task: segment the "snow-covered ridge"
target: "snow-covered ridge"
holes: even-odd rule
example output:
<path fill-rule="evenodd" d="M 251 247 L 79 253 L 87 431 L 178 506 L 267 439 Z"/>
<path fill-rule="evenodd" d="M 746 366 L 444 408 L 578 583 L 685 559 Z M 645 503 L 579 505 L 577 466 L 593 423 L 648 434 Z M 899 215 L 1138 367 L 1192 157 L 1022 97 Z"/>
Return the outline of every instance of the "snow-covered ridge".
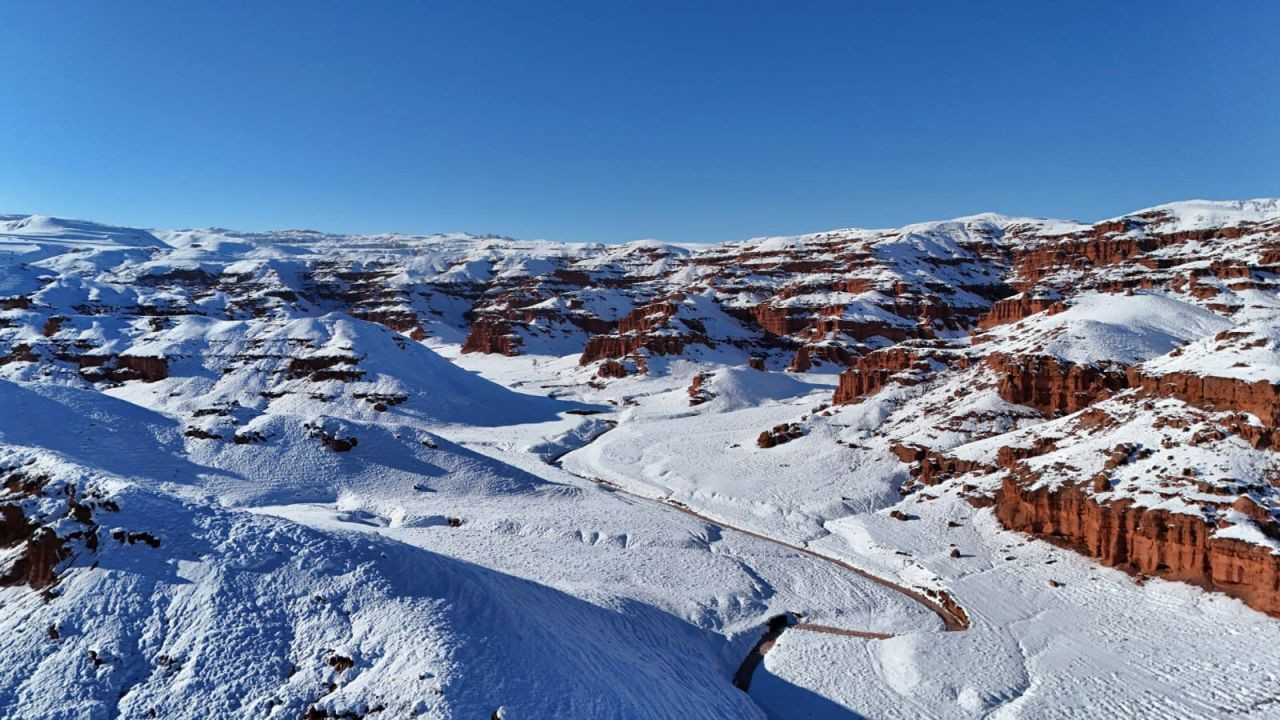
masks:
<path fill-rule="evenodd" d="M 314 231 L 136 230 L 42 217 L 0 217 L 0 605 L 4 606 L 0 717 L 438 718 L 491 717 L 709 718 L 1042 716 L 1099 703 L 1110 716 L 1266 716 L 1272 705 L 1256 669 L 1280 664 L 1280 624 L 1249 607 L 1280 615 L 1269 568 L 1280 567 L 1275 447 L 1280 445 L 1280 202 L 1173 203 L 1097 224 L 983 214 L 880 230 L 851 229 L 712 245 L 562 243 L 460 234 L 337 235 Z M 769 619 L 788 614 L 795 623 L 738 691 L 735 679 Z M 1079 530 L 1079 556 L 1006 530 L 1058 537 Z M 1158 578 L 1139 583 L 1084 556 Z M 1114 542 L 1093 542 L 1118 528 L 1131 533 Z"/>
<path fill-rule="evenodd" d="M 395 233 L 342 234 L 302 229 L 250 232 L 216 228 L 166 230 L 133 228 L 42 215 L 0 214 L 0 236 L 21 238 L 93 242 L 110 240 L 123 244 L 135 243 L 156 246 L 157 239 L 175 246 L 230 239 L 260 242 L 316 244 L 353 243 L 357 245 L 426 246 L 455 243 L 486 245 L 497 248 L 515 248 L 536 253 L 558 246 L 580 254 L 624 255 L 644 251 L 669 253 L 707 249 L 715 246 L 693 243 L 667 243 L 661 240 L 645 239 L 614 245 L 595 243 L 560 243 L 545 240 L 523 241 L 501 236 L 460 233 L 417 234 Z M 1022 217 L 993 212 L 985 212 L 950 219 L 911 224 L 896 228 L 872 228 L 850 227 L 790 236 L 762 236 L 732 243 L 756 245 L 765 250 L 798 245 L 810 240 L 842 236 L 851 238 L 937 232 L 945 229 L 1033 227 L 1043 234 L 1063 234 L 1086 227 L 1089 223 L 1040 217 Z M 1230 226 L 1245 223 L 1259 223 L 1280 219 L 1280 198 L 1260 198 L 1248 200 L 1187 200 L 1162 204 L 1103 219 L 1098 222 L 1161 214 L 1170 215 L 1169 228 L 1175 230 Z"/>
<path fill-rule="evenodd" d="M 39 243 L 53 243 L 91 248 L 115 246 L 124 247 L 147 247 L 164 248 L 166 243 L 146 230 L 38 215 L 0 215 L 0 251 L 13 251 L 12 246 Z"/>
<path fill-rule="evenodd" d="M 1227 201 L 1195 200 L 1182 201 L 1158 205 L 1131 213 L 1121 217 L 1160 215 L 1168 216 L 1160 224 L 1161 228 L 1172 232 L 1220 227 L 1238 226 L 1243 223 L 1261 223 L 1280 220 L 1280 198 L 1259 198 L 1250 200 L 1231 200 Z"/>

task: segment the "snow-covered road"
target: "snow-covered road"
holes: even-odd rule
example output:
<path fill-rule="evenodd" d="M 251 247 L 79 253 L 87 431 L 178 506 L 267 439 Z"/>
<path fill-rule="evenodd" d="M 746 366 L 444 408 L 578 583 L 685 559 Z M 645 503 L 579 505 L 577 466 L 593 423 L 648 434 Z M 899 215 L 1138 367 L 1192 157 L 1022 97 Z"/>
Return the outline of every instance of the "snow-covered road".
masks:
<path fill-rule="evenodd" d="M 900 593 L 929 609 L 940 617 L 947 631 L 957 631 L 967 629 L 969 624 L 967 613 L 953 602 L 950 608 L 930 598 L 921 592 L 876 575 L 843 561 L 794 544 L 729 524 L 693 510 L 679 501 L 669 500 L 660 500 L 629 492 L 618 485 L 602 479 L 587 476 L 565 470 L 578 477 L 596 483 L 632 497 L 664 505 L 697 518 L 720 529 L 739 533 L 783 547 L 816 558 Z M 887 637 L 893 635 L 878 634 Z"/>

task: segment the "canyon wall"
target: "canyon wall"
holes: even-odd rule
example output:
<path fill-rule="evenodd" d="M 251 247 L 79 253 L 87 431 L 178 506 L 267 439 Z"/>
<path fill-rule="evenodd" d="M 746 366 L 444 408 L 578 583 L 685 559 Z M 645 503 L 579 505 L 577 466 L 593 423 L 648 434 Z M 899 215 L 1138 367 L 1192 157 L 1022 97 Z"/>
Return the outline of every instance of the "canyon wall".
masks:
<path fill-rule="evenodd" d="M 1034 535 L 1095 558 L 1103 564 L 1131 572 L 1191 583 L 1239 598 L 1253 608 L 1280 617 L 1280 557 L 1266 547 L 1235 539 L 1212 537 L 1213 527 L 1201 517 L 1136 506 L 1130 501 L 1101 502 L 1078 486 L 1067 486 L 1054 490 L 1044 487 L 1029 489 L 1011 476 L 1005 479 L 996 495 L 995 514 L 1005 528 Z"/>

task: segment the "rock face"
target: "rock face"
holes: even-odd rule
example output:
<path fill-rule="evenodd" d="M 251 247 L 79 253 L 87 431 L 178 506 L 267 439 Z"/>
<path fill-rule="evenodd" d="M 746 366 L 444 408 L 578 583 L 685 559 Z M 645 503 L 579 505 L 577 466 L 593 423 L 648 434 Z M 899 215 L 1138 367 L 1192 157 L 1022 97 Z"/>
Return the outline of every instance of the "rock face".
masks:
<path fill-rule="evenodd" d="M 619 320 L 616 332 L 590 336 L 579 359 L 579 365 L 587 365 L 600 360 L 621 358 L 643 351 L 650 355 L 665 356 L 682 354 L 688 345 L 714 347 L 715 343 L 707 334 L 705 324 L 693 315 L 695 309 L 684 294 L 677 293 L 631 311 Z"/>
<path fill-rule="evenodd" d="M 1280 384 L 1265 380 L 1251 381 L 1178 372 L 1155 376 L 1143 374 L 1140 369 L 1134 368 L 1129 371 L 1129 382 L 1146 392 L 1159 397 L 1173 397 L 1207 410 L 1228 411 L 1252 415 L 1261 421 L 1261 426 L 1251 426 L 1247 421 L 1236 427 L 1237 432 L 1248 437 L 1256 447 L 1280 447 Z"/>
<path fill-rule="evenodd" d="M 517 355 L 520 342 L 519 336 L 513 333 L 510 324 L 505 321 L 482 318 L 474 321 L 461 349 L 462 353 L 494 353 L 510 356 Z"/>
<path fill-rule="evenodd" d="M 1105 399 L 1115 392 L 1127 388 L 1129 382 L 1124 366 L 1110 366 L 1106 364 L 1078 365 L 1045 356 L 1012 356 L 1001 353 L 986 356 L 985 363 L 1000 376 L 998 390 L 1000 397 L 1008 402 L 1035 408 L 1050 416 L 1072 413 Z"/>
<path fill-rule="evenodd" d="M 1128 501 L 1101 503 L 1078 487 L 1027 489 L 1010 476 L 1002 484 L 996 496 L 995 514 L 1006 528 L 1026 532 L 1094 557 L 1104 564 L 1128 571 L 1191 583 L 1236 597 L 1258 610 L 1280 617 L 1280 555 L 1273 554 L 1269 548 L 1232 538 L 1211 537 L 1212 526 L 1200 517 L 1157 509 L 1137 507 Z"/>
<path fill-rule="evenodd" d="M 833 398 L 834 404 L 846 404 L 853 403 L 880 390 L 891 382 L 906 386 L 915 385 L 954 362 L 965 363 L 963 358 L 935 347 L 901 345 L 870 353 L 856 360 L 851 368 L 841 373 Z"/>
<path fill-rule="evenodd" d="M 800 373 L 808 371 L 812 366 L 812 362 L 810 358 L 808 347 L 801 347 L 797 352 L 788 369 L 793 372 L 798 372 Z"/>
<path fill-rule="evenodd" d="M 131 383 L 159 383 L 163 391 L 186 392 L 181 379 L 198 363 L 200 378 L 254 377 L 252 397 L 191 399 L 181 442 L 261 447 L 282 437 L 265 424 L 265 407 L 280 398 L 325 403 L 353 394 L 362 413 L 402 413 L 404 368 L 379 366 L 369 342 L 395 355 L 427 337 L 471 353 L 579 358 L 567 376 L 595 387 L 625 377 L 684 372 L 691 405 L 713 398 L 706 364 L 811 373 L 841 371 L 832 401 L 845 406 L 874 399 L 865 434 L 876 448 L 888 447 L 906 466 L 906 491 L 955 482 L 976 503 L 990 502 L 1002 472 L 998 517 L 1012 528 L 1056 538 L 1113 564 L 1224 588 L 1267 606 L 1265 558 L 1239 533 L 1222 533 L 1226 515 L 1269 528 L 1270 490 L 1280 482 L 1263 459 L 1228 470 L 1180 451 L 1204 447 L 1228 456 L 1280 448 L 1280 325 L 1274 311 L 1280 296 L 1280 203 L 1176 203 L 1089 225 L 985 215 L 887 230 L 845 230 L 688 248 L 645 241 L 623 245 L 567 245 L 477 236 L 329 236 L 300 230 L 259 235 L 212 230 L 129 236 L 136 245 L 78 247 L 72 263 L 51 245 L 10 266 L 0 301 L 0 379 L 23 381 L 45 378 L 104 389 Z M 9 567 L 11 582 L 53 583 L 60 551 L 39 522 L 2 510 L 0 537 L 27 565 Z M 1211 524 L 1191 511 L 1154 516 L 1145 499 L 1203 504 L 1197 485 L 1255 495 L 1263 505 L 1218 508 Z M 320 424 L 312 436 L 345 463 L 372 452 L 349 428 Z M 770 448 L 800 437 L 804 429 L 788 424 L 761 432 L 757 445 Z M 1147 485 L 1123 474 L 1127 461 L 1145 454 L 1175 455 L 1146 467 Z M 917 415 L 894 430 L 876 426 L 874 414 L 911 406 Z M 1102 449 L 1118 464 L 1097 469 L 1084 460 Z M 1055 470 L 1027 469 L 1039 459 L 1058 454 Z M 1104 433 L 1121 434 L 1102 448 L 1088 446 Z"/>
<path fill-rule="evenodd" d="M 161 357 L 126 355 L 116 359 L 117 371 L 114 375 L 114 379 L 118 380 L 137 379 L 147 382 L 155 382 L 167 378 L 169 374 L 167 360 Z"/>
<path fill-rule="evenodd" d="M 680 355 L 685 347 L 685 341 L 682 337 L 665 335 L 657 336 L 647 336 L 639 334 L 631 335 L 599 335 L 591 337 L 588 341 L 579 360 L 579 365 L 587 365 L 599 360 L 623 358 L 643 349 L 655 355 Z"/>
<path fill-rule="evenodd" d="M 0 586 L 28 585 L 36 589 L 44 589 L 55 582 L 54 568 L 68 552 L 63 541 L 59 539 L 53 531 L 30 520 L 17 504 L 0 505 L 0 548 L 9 548 L 22 544 L 22 549 L 6 570 L 0 574 Z"/>
<path fill-rule="evenodd" d="M 1057 291 L 1048 290 L 1034 293 L 1019 293 L 1018 295 L 995 302 L 987 313 L 980 318 L 976 326 L 978 330 L 986 330 L 999 325 L 1015 322 L 1041 312 L 1059 312 L 1067 307 Z"/>

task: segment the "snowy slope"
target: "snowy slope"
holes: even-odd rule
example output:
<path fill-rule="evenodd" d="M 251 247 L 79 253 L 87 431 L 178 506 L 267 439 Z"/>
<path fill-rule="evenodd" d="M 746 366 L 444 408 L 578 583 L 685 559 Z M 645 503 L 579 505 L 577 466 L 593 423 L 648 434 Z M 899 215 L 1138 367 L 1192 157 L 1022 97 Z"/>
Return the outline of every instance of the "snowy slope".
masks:
<path fill-rule="evenodd" d="M 1162 356 L 1189 342 L 1210 336 L 1231 326 L 1231 321 L 1191 302 L 1166 295 L 1145 293 L 1133 295 L 1089 293 L 1075 297 L 1067 309 L 1056 313 L 1042 313 L 1015 324 L 996 327 L 985 339 L 985 348 L 1002 352 L 1044 354 L 1075 364 L 1113 362 L 1128 365 Z"/>
<path fill-rule="evenodd" d="M 987 214 L 881 230 L 851 229 L 706 246 L 569 244 L 461 234 L 345 236 L 312 231 L 140 230 L 36 216 L 0 216 L 0 606 L 6 663 L 0 664 L 0 717 L 99 718 L 793 718 L 1274 717 L 1267 678 L 1280 661 L 1280 637 L 1263 572 L 1280 552 L 1275 448 L 1280 444 L 1280 200 L 1174 202 L 1093 224 Z M 1073 517 L 1033 518 L 1009 531 L 1017 492 L 1050 509 L 1088 503 L 1147 514 L 1150 544 L 1185 536 L 1221 543 L 1254 564 L 1205 579 L 1178 564 L 1191 545 L 1110 568 L 1069 539 Z M 790 625 L 770 644 L 753 649 L 778 615 Z"/>

